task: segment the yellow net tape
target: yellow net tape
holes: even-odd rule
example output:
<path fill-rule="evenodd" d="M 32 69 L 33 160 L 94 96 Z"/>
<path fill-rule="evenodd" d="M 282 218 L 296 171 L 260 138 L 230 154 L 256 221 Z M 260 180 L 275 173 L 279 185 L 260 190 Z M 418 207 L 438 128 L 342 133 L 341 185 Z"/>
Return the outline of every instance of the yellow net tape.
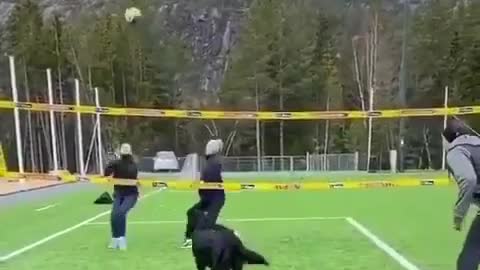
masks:
<path fill-rule="evenodd" d="M 401 109 L 381 110 L 369 112 L 359 111 L 332 111 L 326 112 L 318 111 L 296 112 L 266 112 L 244 111 L 211 111 L 189 110 L 173 110 L 134 108 L 103 107 L 87 106 L 61 105 L 57 104 L 51 105 L 43 103 L 30 103 L 22 102 L 16 103 L 6 100 L 0 100 L 0 109 L 12 109 L 16 108 L 29 111 L 51 111 L 70 113 L 74 113 L 78 112 L 86 114 L 94 114 L 99 113 L 103 115 L 116 116 L 137 116 L 159 118 L 179 118 L 202 119 L 233 119 L 256 120 L 305 120 L 328 119 L 346 119 L 379 118 L 418 117 L 424 117 L 452 115 L 480 114 L 480 106 L 459 107 L 451 108 L 432 108 L 410 109 Z"/>
<path fill-rule="evenodd" d="M 247 190 L 252 191 L 282 191 L 319 190 L 342 189 L 375 188 L 409 187 L 426 186 L 448 186 L 452 182 L 447 178 L 426 179 L 412 178 L 404 178 L 396 180 L 382 181 L 353 181 L 339 182 L 319 181 L 300 183 L 251 182 L 250 183 L 232 182 L 227 182 L 223 184 L 210 184 L 198 182 L 184 181 L 164 181 L 148 179 L 132 180 L 107 178 L 103 177 L 90 177 L 90 182 L 95 184 L 122 185 L 159 188 L 163 188 L 177 190 L 188 190 L 207 189 L 235 191 Z"/>
<path fill-rule="evenodd" d="M 136 186 L 144 188 L 158 188 L 176 190 L 184 190 L 191 191 L 201 189 L 208 189 L 234 191 L 297 191 L 306 190 L 311 191 L 343 189 L 386 188 L 408 187 L 431 186 L 449 186 L 452 182 L 448 177 L 442 176 L 431 178 L 405 177 L 401 176 L 392 180 L 365 180 L 343 181 L 330 181 L 327 179 L 318 179 L 317 181 L 299 182 L 285 182 L 265 181 L 241 182 L 209 183 L 205 183 L 198 181 L 185 180 L 167 181 L 159 180 L 150 178 L 134 180 L 128 179 L 116 179 L 108 177 L 90 175 L 84 178 L 65 172 L 56 176 L 66 183 L 70 183 L 84 181 L 100 185 L 113 185 Z M 21 174 L 13 172 L 7 172 L 8 178 L 0 178 L 0 180 L 17 181 L 24 179 L 28 179 L 27 174 Z"/>
<path fill-rule="evenodd" d="M 4 177 L 6 176 L 8 172 L 6 163 L 6 159 L 5 154 L 3 150 L 3 146 L 0 142 L 0 177 Z"/>

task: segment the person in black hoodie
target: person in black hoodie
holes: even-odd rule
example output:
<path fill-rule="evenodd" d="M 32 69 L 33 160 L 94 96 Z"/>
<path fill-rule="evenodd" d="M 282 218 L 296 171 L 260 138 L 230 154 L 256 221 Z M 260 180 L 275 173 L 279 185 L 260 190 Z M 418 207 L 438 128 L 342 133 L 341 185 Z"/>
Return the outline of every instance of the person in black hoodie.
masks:
<path fill-rule="evenodd" d="M 108 248 L 126 250 L 127 246 L 126 239 L 126 218 L 128 213 L 135 205 L 138 199 L 139 195 L 137 186 L 119 185 L 114 185 L 114 200 L 111 215 L 111 226 L 112 240 Z M 113 161 L 106 167 L 104 176 L 109 177 L 111 176 L 117 179 L 137 179 L 138 173 L 137 166 L 133 159 L 132 152 L 130 144 L 121 144 L 120 153 L 120 159 Z"/>
<path fill-rule="evenodd" d="M 182 246 L 184 248 L 190 248 L 192 245 L 192 235 L 196 225 L 206 228 L 212 227 L 215 224 L 220 212 L 224 205 L 225 201 L 225 195 L 224 190 L 215 189 L 199 189 L 198 193 L 200 198 L 199 202 L 193 205 L 187 212 L 187 223 L 185 233 L 185 240 Z M 221 158 L 220 154 L 223 148 L 223 141 L 219 140 L 211 140 L 207 143 L 205 152 L 206 156 L 206 167 L 202 170 L 200 180 L 205 183 L 223 183 L 222 174 L 221 176 L 222 167 L 220 159 Z M 201 224 L 197 224 L 196 219 L 196 214 L 199 210 L 206 216 L 200 220 Z"/>

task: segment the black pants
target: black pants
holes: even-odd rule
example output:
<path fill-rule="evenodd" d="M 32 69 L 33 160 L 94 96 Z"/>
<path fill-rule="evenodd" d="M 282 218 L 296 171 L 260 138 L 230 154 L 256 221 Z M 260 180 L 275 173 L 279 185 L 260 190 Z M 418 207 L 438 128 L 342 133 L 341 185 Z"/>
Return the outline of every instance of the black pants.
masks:
<path fill-rule="evenodd" d="M 220 212 L 223 207 L 225 202 L 225 198 L 220 196 L 217 198 L 206 200 L 201 200 L 197 203 L 192 206 L 187 212 L 187 222 L 185 234 L 185 238 L 191 239 L 192 234 L 196 227 L 200 226 L 204 228 L 212 227 L 216 222 Z"/>
<path fill-rule="evenodd" d="M 115 238 L 124 237 L 126 234 L 126 218 L 128 213 L 130 209 L 134 207 L 136 203 L 138 198 L 138 194 L 131 194 L 127 195 L 119 194 L 115 194 L 114 197 L 113 207 L 111 213 L 111 227 L 112 237 Z"/>
<path fill-rule="evenodd" d="M 471 225 L 468 233 L 462 250 L 458 258 L 457 263 L 457 270 L 477 270 L 480 263 L 480 217 L 478 214 L 473 221 Z"/>

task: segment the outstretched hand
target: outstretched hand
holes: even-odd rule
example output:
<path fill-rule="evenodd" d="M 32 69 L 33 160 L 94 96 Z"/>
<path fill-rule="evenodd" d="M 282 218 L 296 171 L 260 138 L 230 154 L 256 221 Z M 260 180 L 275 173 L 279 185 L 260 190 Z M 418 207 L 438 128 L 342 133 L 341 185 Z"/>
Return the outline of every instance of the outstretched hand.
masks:
<path fill-rule="evenodd" d="M 461 231 L 462 230 L 463 220 L 462 218 L 456 216 L 454 217 L 453 226 L 454 230 L 459 231 Z"/>

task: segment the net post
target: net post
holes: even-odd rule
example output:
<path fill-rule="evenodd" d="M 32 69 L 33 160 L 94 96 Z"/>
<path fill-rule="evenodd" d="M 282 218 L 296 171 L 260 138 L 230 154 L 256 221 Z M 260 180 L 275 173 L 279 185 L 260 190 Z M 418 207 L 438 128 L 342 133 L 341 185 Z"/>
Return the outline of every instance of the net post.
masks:
<path fill-rule="evenodd" d="M 338 155 L 337 158 L 337 168 L 339 171 L 341 167 L 342 169 L 341 162 L 341 155 Z"/>
<path fill-rule="evenodd" d="M 85 164 L 85 171 L 87 172 L 89 167 L 91 155 L 92 154 L 95 143 L 96 135 L 98 126 L 98 122 L 96 120 L 94 126 L 92 133 L 91 139 L 90 140 L 90 144 L 88 150 L 88 152 Z"/>
<path fill-rule="evenodd" d="M 23 155 L 22 136 L 21 132 L 20 121 L 19 110 L 17 106 L 15 106 L 14 111 L 15 134 L 16 138 L 17 155 L 18 167 L 20 173 L 23 174 L 24 172 Z M 16 105 L 18 102 L 18 92 L 16 80 L 15 64 L 15 60 L 14 56 L 9 56 L 10 73 L 13 101 Z"/>
<path fill-rule="evenodd" d="M 305 158 L 306 162 L 306 171 L 309 171 L 310 169 L 310 153 L 308 152 L 306 152 L 306 160 Z"/>
<path fill-rule="evenodd" d="M 53 173 L 57 173 L 59 168 L 58 165 L 57 144 L 56 132 L 55 125 L 55 117 L 54 112 L 51 107 L 49 110 L 50 119 L 51 141 L 52 146 L 53 162 Z M 49 101 L 49 105 L 54 105 L 53 96 L 51 68 L 46 70 L 47 75 L 48 97 Z"/>
<path fill-rule="evenodd" d="M 97 112 L 96 111 L 97 131 L 97 146 L 98 166 L 100 174 L 102 174 L 104 170 L 103 167 L 103 149 L 101 133 L 101 124 L 100 105 L 98 87 L 94 87 L 95 96 L 95 100 Z"/>
<path fill-rule="evenodd" d="M 397 173 L 397 169 L 398 155 L 397 150 L 390 150 L 389 152 L 390 170 L 391 173 Z"/>
<path fill-rule="evenodd" d="M 83 153 L 83 135 L 81 118 L 81 114 L 79 110 L 77 110 L 76 115 L 77 126 L 78 146 L 78 157 L 79 161 L 80 173 L 81 177 L 85 177 L 84 151 Z M 80 106 L 80 83 L 78 79 L 75 79 L 75 98 L 76 106 Z"/>
<path fill-rule="evenodd" d="M 194 181 L 200 180 L 200 166 L 199 162 L 200 162 L 199 156 L 200 155 L 196 154 L 194 156 L 194 168 L 193 173 Z"/>
<path fill-rule="evenodd" d="M 373 121 L 372 117 L 369 117 L 368 120 L 368 136 L 367 153 L 367 171 L 370 171 L 371 161 L 371 157 L 372 139 L 372 127 Z"/>
<path fill-rule="evenodd" d="M 260 121 L 258 120 L 256 120 L 256 142 L 257 166 L 257 171 L 262 171 L 261 166 L 261 153 L 260 130 Z"/>
<path fill-rule="evenodd" d="M 371 115 L 369 115 L 368 118 L 368 134 L 367 153 L 367 171 L 370 171 L 371 161 L 372 140 L 373 126 L 373 119 Z M 373 87 L 370 87 L 369 94 L 369 113 L 373 112 L 374 100 L 374 91 Z"/>
<path fill-rule="evenodd" d="M 354 170 L 357 171 L 359 170 L 359 153 L 357 150 L 354 154 Z"/>
<path fill-rule="evenodd" d="M 445 110 L 443 126 L 444 130 L 447 126 L 448 111 L 447 113 L 448 106 L 449 88 L 448 86 L 447 86 L 446 85 L 444 92 L 444 106 Z M 446 151 L 445 144 L 442 143 L 442 170 L 445 170 L 446 168 Z"/>

